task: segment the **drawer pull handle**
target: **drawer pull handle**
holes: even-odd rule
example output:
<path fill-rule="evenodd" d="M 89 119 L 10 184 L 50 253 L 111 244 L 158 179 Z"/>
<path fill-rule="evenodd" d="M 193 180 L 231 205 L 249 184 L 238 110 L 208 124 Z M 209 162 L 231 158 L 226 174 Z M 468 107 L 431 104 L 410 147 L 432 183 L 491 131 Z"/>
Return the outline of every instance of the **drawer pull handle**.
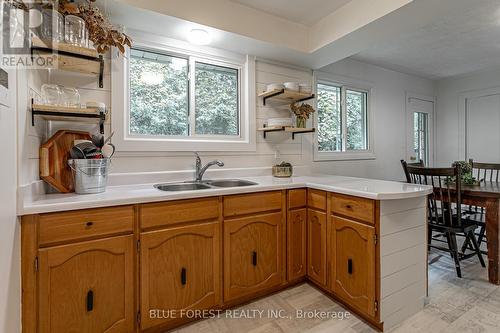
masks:
<path fill-rule="evenodd" d="M 351 258 L 349 258 L 348 261 L 347 270 L 348 268 L 348 274 L 352 275 L 353 271 L 353 263 Z"/>
<path fill-rule="evenodd" d="M 252 253 L 252 264 L 253 266 L 257 266 L 257 253 L 258 252 L 254 251 Z"/>
<path fill-rule="evenodd" d="M 186 285 L 187 281 L 187 272 L 186 268 L 182 267 L 184 268 L 181 268 L 181 277 L 180 275 L 181 283 L 182 285 Z"/>
<path fill-rule="evenodd" d="M 94 294 L 92 290 L 89 290 L 86 297 L 87 312 L 89 312 L 93 310 L 94 300 Z"/>
<path fill-rule="evenodd" d="M 348 203 L 345 207 L 347 208 L 345 209 L 352 209 L 352 206 L 349 204 Z"/>
<path fill-rule="evenodd" d="M 86 223 L 86 226 L 89 227 L 93 226 L 93 222 L 90 221 Z"/>

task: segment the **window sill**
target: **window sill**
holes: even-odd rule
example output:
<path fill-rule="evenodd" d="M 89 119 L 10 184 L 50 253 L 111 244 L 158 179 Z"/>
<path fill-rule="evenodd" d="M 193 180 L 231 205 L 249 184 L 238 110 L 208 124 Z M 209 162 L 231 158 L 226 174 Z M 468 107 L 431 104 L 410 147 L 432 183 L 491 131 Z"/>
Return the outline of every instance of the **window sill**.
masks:
<path fill-rule="evenodd" d="M 331 161 L 338 161 L 361 160 L 372 160 L 376 159 L 375 153 L 371 151 L 364 151 L 362 152 L 327 152 L 321 153 L 315 151 L 314 162 Z"/>
<path fill-rule="evenodd" d="M 233 151 L 256 151 L 256 144 L 252 137 L 250 141 L 246 140 L 202 140 L 190 139 L 174 140 L 134 138 L 127 138 L 121 141 L 119 137 L 115 139 L 116 146 L 120 148 L 116 151 L 210 151 L 214 152 Z"/>

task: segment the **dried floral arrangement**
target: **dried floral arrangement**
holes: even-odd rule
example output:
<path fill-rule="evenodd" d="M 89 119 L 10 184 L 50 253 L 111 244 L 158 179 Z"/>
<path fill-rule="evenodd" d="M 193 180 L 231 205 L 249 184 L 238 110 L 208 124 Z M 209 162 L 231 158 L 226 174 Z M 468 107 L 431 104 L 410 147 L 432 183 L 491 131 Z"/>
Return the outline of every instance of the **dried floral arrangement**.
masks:
<path fill-rule="evenodd" d="M 300 106 L 296 103 L 292 103 L 290 106 L 291 111 L 296 115 L 296 117 L 305 119 L 309 119 L 310 115 L 311 114 L 315 112 L 314 108 L 311 105 L 303 103 Z"/>
<path fill-rule="evenodd" d="M 59 0 L 59 6 L 58 11 L 64 15 L 74 15 L 80 17 L 85 21 L 89 34 L 89 38 L 94 44 L 98 53 L 105 53 L 113 46 L 117 47 L 123 55 L 125 52 L 125 45 L 131 47 L 132 40 L 124 33 L 119 31 L 114 27 L 106 16 L 100 11 L 98 7 L 94 5 L 95 0 L 85 0 L 82 4 L 77 4 L 69 0 Z"/>

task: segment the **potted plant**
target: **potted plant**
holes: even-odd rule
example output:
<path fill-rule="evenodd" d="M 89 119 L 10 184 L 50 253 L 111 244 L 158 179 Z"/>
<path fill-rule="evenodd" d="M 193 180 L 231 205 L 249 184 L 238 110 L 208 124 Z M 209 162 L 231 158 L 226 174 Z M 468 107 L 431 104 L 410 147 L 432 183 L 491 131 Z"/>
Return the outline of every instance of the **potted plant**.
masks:
<path fill-rule="evenodd" d="M 310 114 L 314 113 L 315 111 L 311 105 L 303 103 L 300 106 L 296 103 L 292 103 L 290 106 L 292 112 L 295 114 L 296 118 L 296 127 L 299 128 L 305 128 L 306 126 L 307 119 L 309 119 Z"/>
<path fill-rule="evenodd" d="M 472 167 L 470 163 L 466 161 L 457 161 L 453 162 L 452 167 L 456 167 L 458 165 L 460 166 L 461 172 L 461 180 L 462 184 L 467 185 L 479 185 L 479 180 L 478 182 L 474 176 L 473 178 L 472 171 Z M 455 181 L 455 177 L 450 178 L 450 183 L 454 183 Z"/>
<path fill-rule="evenodd" d="M 94 4 L 96 0 L 85 0 L 83 3 L 77 4 L 69 0 L 59 0 L 59 6 L 58 11 L 64 15 L 74 15 L 80 17 L 85 21 L 89 35 L 89 40 L 92 41 L 98 53 L 105 53 L 113 46 L 117 48 L 122 54 L 125 53 L 125 46 L 131 47 L 131 40 L 129 36 L 115 28 L 106 16 L 102 13 L 98 7 Z"/>

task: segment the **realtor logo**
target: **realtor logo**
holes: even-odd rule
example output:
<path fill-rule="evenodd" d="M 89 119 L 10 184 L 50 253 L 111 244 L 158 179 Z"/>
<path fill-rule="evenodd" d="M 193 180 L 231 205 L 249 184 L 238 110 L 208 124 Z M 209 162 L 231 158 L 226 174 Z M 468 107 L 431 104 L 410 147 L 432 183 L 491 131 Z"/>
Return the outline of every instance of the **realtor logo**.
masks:
<path fill-rule="evenodd" d="M 2 38 L 0 54 L 0 66 L 3 68 L 34 69 L 45 68 L 56 68 L 57 56 L 52 50 L 54 42 L 63 41 L 64 37 L 64 20 L 61 14 L 57 12 L 58 5 L 58 1 L 35 1 L 1 0 L 1 7 L 2 17 L 1 24 Z M 31 47 L 36 40 L 38 48 L 36 51 Z"/>

